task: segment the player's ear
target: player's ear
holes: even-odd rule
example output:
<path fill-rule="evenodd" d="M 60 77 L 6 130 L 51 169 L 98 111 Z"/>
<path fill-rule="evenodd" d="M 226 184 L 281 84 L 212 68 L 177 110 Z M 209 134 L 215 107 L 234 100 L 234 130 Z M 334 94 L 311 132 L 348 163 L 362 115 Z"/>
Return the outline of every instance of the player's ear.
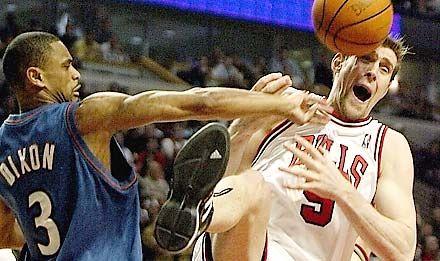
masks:
<path fill-rule="evenodd" d="M 43 87 L 45 86 L 42 79 L 42 74 L 41 70 L 37 67 L 28 67 L 26 71 L 26 77 L 28 81 L 33 85 L 31 86 L 37 86 L 41 88 L 45 88 Z"/>
<path fill-rule="evenodd" d="M 340 53 L 336 53 L 332 60 L 331 67 L 333 71 L 335 74 L 340 72 L 339 71 L 341 70 L 344 58 L 342 54 Z"/>

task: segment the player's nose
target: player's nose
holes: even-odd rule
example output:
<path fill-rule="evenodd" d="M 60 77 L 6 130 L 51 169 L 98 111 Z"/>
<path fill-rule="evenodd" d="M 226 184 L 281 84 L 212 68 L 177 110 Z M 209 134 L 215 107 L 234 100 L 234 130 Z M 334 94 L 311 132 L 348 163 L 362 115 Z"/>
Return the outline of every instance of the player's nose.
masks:
<path fill-rule="evenodd" d="M 79 81 L 81 77 L 80 72 L 75 68 L 73 68 L 72 77 L 74 80 L 78 80 Z"/>
<path fill-rule="evenodd" d="M 365 75 L 370 82 L 372 81 L 376 81 L 376 73 L 374 71 L 370 70 L 369 71 L 365 73 Z"/>

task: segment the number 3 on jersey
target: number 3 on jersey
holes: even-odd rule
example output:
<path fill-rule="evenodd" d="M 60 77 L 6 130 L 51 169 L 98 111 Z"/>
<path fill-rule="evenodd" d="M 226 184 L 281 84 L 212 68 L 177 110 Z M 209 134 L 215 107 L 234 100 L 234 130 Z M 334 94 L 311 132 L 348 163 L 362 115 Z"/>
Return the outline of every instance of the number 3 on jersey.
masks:
<path fill-rule="evenodd" d="M 29 208 L 38 203 L 41 209 L 41 214 L 34 218 L 36 228 L 44 228 L 47 232 L 49 243 L 45 245 L 38 243 L 37 244 L 41 254 L 47 256 L 55 254 L 58 250 L 60 246 L 60 237 L 58 228 L 54 221 L 50 217 L 52 210 L 52 205 L 51 201 L 49 197 L 46 193 L 41 191 L 33 192 L 29 197 Z"/>
<path fill-rule="evenodd" d="M 328 199 L 322 198 L 313 193 L 308 191 L 304 191 L 305 196 L 308 201 L 319 205 L 319 210 L 316 210 L 316 207 L 304 204 L 301 205 L 301 209 L 300 213 L 305 222 L 316 225 L 324 227 L 331 221 L 334 207 L 335 203 L 334 201 Z"/>

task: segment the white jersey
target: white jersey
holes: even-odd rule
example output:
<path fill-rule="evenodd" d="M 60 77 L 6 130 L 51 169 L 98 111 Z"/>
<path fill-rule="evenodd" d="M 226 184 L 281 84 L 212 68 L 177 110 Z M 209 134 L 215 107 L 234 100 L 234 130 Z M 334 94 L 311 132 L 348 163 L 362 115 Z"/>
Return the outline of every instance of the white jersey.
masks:
<path fill-rule="evenodd" d="M 324 126 L 309 124 L 301 126 L 286 121 L 274 128 L 261 144 L 253 164 L 253 168 L 262 171 L 265 180 L 270 184 L 274 194 L 270 219 L 268 229 L 268 260 L 273 261 L 285 260 L 306 261 L 334 261 L 349 260 L 352 255 L 357 234 L 354 228 L 346 218 L 342 211 L 334 201 L 321 198 L 310 192 L 287 189 L 282 185 L 286 183 L 303 182 L 302 180 L 279 170 L 279 167 L 300 164 L 294 155 L 283 147 L 283 143 L 289 142 L 294 143 L 294 134 L 304 137 L 316 147 L 323 146 L 329 151 L 329 155 L 344 176 L 355 186 L 357 190 L 367 201 L 371 202 L 375 194 L 380 165 L 382 147 L 387 127 L 381 123 L 371 118 L 355 123 L 344 122 L 335 117 L 331 116 L 331 121 Z"/>

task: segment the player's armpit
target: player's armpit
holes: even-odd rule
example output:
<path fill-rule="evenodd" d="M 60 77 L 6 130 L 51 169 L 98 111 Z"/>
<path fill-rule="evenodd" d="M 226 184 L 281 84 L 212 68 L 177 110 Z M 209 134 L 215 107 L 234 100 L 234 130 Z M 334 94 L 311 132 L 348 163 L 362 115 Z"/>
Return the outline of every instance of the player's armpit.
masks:
<path fill-rule="evenodd" d="M 358 237 L 356 241 L 352 256 L 351 261 L 369 261 L 370 253 L 371 255 L 371 250 L 365 242 L 359 237 Z"/>
<path fill-rule="evenodd" d="M 24 239 L 23 234 L 17 222 L 16 221 L 15 217 L 9 207 L 8 208 L 0 198 L 0 232 L 1 230 L 0 237 L 0 248 L 20 249 L 24 243 Z"/>
<path fill-rule="evenodd" d="M 251 168 L 253 160 L 254 160 L 258 152 L 258 149 L 262 141 L 266 136 L 267 132 L 263 129 L 262 129 L 258 131 L 252 136 L 244 149 L 244 150 L 240 164 L 237 170 L 237 172 L 241 172 L 249 168 Z"/>
<path fill-rule="evenodd" d="M 242 120 L 242 119 L 235 120 L 231 125 L 229 129 L 231 136 L 231 141 L 230 158 L 226 172 L 224 176 L 235 175 L 242 171 L 251 167 L 253 159 L 255 158 L 258 148 L 261 142 L 265 137 L 270 130 L 275 125 L 282 119 L 278 119 L 278 121 L 272 121 L 273 117 L 265 117 L 269 121 L 259 125 L 260 128 L 252 127 L 250 131 L 246 126 L 236 126 L 240 124 L 240 121 L 246 121 L 247 119 Z"/>

